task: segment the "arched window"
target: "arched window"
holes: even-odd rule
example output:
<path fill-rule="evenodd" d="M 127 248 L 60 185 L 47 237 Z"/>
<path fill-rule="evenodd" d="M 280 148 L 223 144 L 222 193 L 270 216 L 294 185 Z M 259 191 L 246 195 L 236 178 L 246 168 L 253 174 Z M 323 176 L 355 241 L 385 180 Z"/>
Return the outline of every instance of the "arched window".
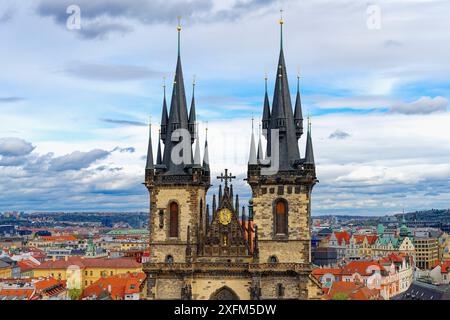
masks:
<path fill-rule="evenodd" d="M 282 199 L 278 199 L 275 203 L 275 212 L 274 216 L 275 220 L 275 234 L 278 235 L 287 235 L 287 225 L 288 227 L 287 219 L 287 215 L 288 211 L 287 204 L 286 200 Z"/>
<path fill-rule="evenodd" d="M 171 255 L 167 255 L 165 259 L 165 262 L 168 264 L 172 264 L 173 262 L 173 256 Z"/>
<path fill-rule="evenodd" d="M 175 202 L 171 202 L 169 207 L 170 213 L 169 233 L 170 238 L 171 237 L 178 237 L 178 233 L 179 215 L 179 207 L 177 203 Z"/>
<path fill-rule="evenodd" d="M 276 264 L 274 263 L 278 263 L 278 258 L 275 256 L 270 256 L 269 259 L 269 263 Z"/>
<path fill-rule="evenodd" d="M 277 285 L 277 297 L 280 298 L 284 297 L 284 288 L 283 284 L 279 283 Z"/>

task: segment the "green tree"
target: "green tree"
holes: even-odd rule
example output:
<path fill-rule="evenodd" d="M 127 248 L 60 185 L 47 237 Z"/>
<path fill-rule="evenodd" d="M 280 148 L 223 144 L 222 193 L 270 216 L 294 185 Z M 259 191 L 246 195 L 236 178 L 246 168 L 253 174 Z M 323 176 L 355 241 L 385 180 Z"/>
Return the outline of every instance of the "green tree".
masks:
<path fill-rule="evenodd" d="M 81 289 L 70 289 L 69 292 L 69 296 L 71 300 L 79 300 L 81 297 L 82 292 Z"/>
<path fill-rule="evenodd" d="M 346 293 L 338 292 L 333 295 L 332 300 L 348 300 L 349 298 L 347 294 Z"/>

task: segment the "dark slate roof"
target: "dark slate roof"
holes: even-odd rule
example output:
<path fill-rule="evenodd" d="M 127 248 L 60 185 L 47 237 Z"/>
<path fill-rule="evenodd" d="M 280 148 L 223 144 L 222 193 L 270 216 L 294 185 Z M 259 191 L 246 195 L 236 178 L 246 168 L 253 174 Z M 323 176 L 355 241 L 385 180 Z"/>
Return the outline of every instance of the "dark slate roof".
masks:
<path fill-rule="evenodd" d="M 185 170 L 186 166 L 184 163 L 178 164 L 173 163 L 171 157 L 172 150 L 178 143 L 171 140 L 172 134 L 174 130 L 180 128 L 188 130 L 188 119 L 186 98 L 182 68 L 180 55 L 178 55 L 177 62 L 176 71 L 174 79 L 173 89 L 166 136 L 164 142 L 165 146 L 163 156 L 162 163 L 166 168 L 165 175 L 179 175 L 188 174 Z M 192 160 L 192 150 L 190 150 L 190 157 Z"/>
<path fill-rule="evenodd" d="M 299 79 L 298 77 L 297 88 L 297 93 L 295 107 L 294 115 L 294 119 L 298 119 L 303 120 L 302 110 L 300 92 L 299 83 Z M 302 126 L 303 128 L 303 125 Z"/>
<path fill-rule="evenodd" d="M 279 143 L 279 171 L 289 171 L 295 169 L 292 164 L 296 161 L 300 160 L 300 156 L 298 142 L 296 135 L 295 125 L 289 88 L 286 66 L 284 57 L 283 48 L 280 51 L 279 61 L 277 66 L 276 79 L 271 115 L 268 129 L 280 129 L 279 120 L 280 119 L 284 120 L 285 126 L 285 133 L 280 132 Z M 271 139 L 267 138 L 267 155 L 271 156 Z"/>
<path fill-rule="evenodd" d="M 195 124 L 196 120 L 195 100 L 195 83 L 193 84 L 192 97 L 191 106 L 189 115 L 189 119 L 188 120 L 189 124 Z"/>
<path fill-rule="evenodd" d="M 209 160 L 209 156 L 208 145 L 207 138 L 206 136 L 205 142 L 204 155 L 203 159 L 203 163 L 202 165 L 204 170 L 208 172 L 210 171 Z"/>
<path fill-rule="evenodd" d="M 263 109 L 263 121 L 270 121 L 270 116 L 271 118 L 270 111 L 270 106 L 269 99 L 267 91 L 267 78 L 266 80 L 265 89 L 265 93 Z"/>
<path fill-rule="evenodd" d="M 308 164 L 315 164 L 314 158 L 313 147 L 312 143 L 311 134 L 310 130 L 308 130 L 307 137 L 306 149 L 305 156 L 305 163 Z"/>
<path fill-rule="evenodd" d="M 161 145 L 161 134 L 159 134 L 158 145 L 157 155 L 157 159 L 156 161 L 157 165 L 161 165 L 162 164 L 162 160 Z"/>
<path fill-rule="evenodd" d="M 444 285 L 435 285 L 426 283 L 419 281 L 414 281 L 408 289 L 408 290 L 399 295 L 395 296 L 392 300 L 450 300 L 450 284 Z"/>
<path fill-rule="evenodd" d="M 146 165 L 146 169 L 153 169 L 154 167 L 152 146 L 151 129 L 151 123 L 149 126 L 149 134 L 148 147 Z"/>
<path fill-rule="evenodd" d="M 165 84 L 164 86 L 164 92 L 163 105 L 162 110 L 161 125 L 167 125 L 168 123 L 168 115 L 167 108 L 166 97 L 166 93 Z"/>

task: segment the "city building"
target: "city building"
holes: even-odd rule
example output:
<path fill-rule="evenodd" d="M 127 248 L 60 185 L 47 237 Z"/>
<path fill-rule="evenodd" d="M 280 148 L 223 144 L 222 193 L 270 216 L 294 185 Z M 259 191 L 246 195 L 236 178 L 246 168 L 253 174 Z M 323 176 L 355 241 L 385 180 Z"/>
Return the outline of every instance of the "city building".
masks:
<path fill-rule="evenodd" d="M 92 284 L 100 278 L 106 276 L 111 276 L 126 273 L 140 272 L 142 269 L 141 265 L 135 259 L 123 258 L 112 259 L 102 258 L 88 258 L 84 259 L 80 257 L 70 257 L 64 260 L 46 261 L 33 268 L 33 277 L 53 277 L 59 280 L 66 280 L 68 289 L 83 289 Z"/>
<path fill-rule="evenodd" d="M 435 285 L 427 283 L 420 281 L 414 281 L 408 290 L 399 295 L 393 298 L 396 300 L 450 300 L 450 284 L 444 285 Z"/>
<path fill-rule="evenodd" d="M 424 232 L 419 234 L 417 233 L 414 239 L 415 243 L 416 261 L 416 266 L 421 269 L 430 269 L 434 268 L 439 261 L 439 243 L 437 237 L 432 237 L 428 232 Z"/>

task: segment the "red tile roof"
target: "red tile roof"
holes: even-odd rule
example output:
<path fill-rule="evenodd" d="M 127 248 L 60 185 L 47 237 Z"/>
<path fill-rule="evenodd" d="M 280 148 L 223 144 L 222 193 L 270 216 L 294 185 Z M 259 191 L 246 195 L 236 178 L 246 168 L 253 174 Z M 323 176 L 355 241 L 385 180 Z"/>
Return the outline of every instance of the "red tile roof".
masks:
<path fill-rule="evenodd" d="M 379 263 L 402 263 L 404 256 L 404 255 L 400 253 L 399 254 L 393 253 L 391 253 L 385 257 L 379 261 L 381 262 Z"/>
<path fill-rule="evenodd" d="M 102 292 L 108 291 L 110 296 L 114 300 L 120 299 L 124 299 L 126 294 L 132 294 L 139 293 L 141 289 L 141 284 L 145 281 L 146 275 L 142 272 L 134 274 L 121 274 L 113 276 L 101 278 L 83 290 L 82 298 L 92 297 L 94 296 L 98 297 Z"/>
<path fill-rule="evenodd" d="M 58 242 L 73 241 L 77 241 L 79 240 L 75 237 L 71 235 L 67 235 L 69 236 L 43 236 L 40 238 L 46 241 Z"/>
<path fill-rule="evenodd" d="M 4 289 L 0 290 L 0 296 L 11 297 L 8 299 L 12 299 L 12 297 L 28 300 L 34 295 L 35 291 L 34 289 L 30 288 L 22 288 L 20 289 Z"/>
<path fill-rule="evenodd" d="M 350 236 L 346 231 L 341 231 L 343 232 L 334 232 L 336 238 L 339 244 L 341 244 L 344 240 L 347 245 L 349 242 L 351 237 Z"/>
<path fill-rule="evenodd" d="M 353 236 L 358 244 L 363 242 L 366 237 L 369 245 L 371 245 L 375 243 L 378 238 L 378 236 L 376 235 L 353 235 Z"/>
<path fill-rule="evenodd" d="M 380 298 L 380 294 L 379 290 L 374 289 L 370 289 L 363 285 L 352 282 L 334 281 L 327 295 L 327 299 L 333 299 L 336 293 L 341 293 L 346 294 L 349 300 L 371 300 Z"/>
<path fill-rule="evenodd" d="M 371 261 L 352 261 L 343 267 L 342 272 L 343 275 L 354 275 L 352 274 L 357 273 L 363 276 L 368 276 L 372 275 L 375 270 L 381 270 L 379 271 L 385 270 L 384 267 L 377 262 Z"/>
<path fill-rule="evenodd" d="M 100 258 L 84 259 L 80 257 L 70 257 L 66 260 L 46 261 L 40 265 L 35 267 L 34 269 L 65 269 L 72 265 L 76 265 L 82 268 L 138 268 L 142 265 L 132 258 L 116 258 L 112 259 L 104 258 Z"/>
<path fill-rule="evenodd" d="M 341 273 L 341 269 L 337 268 L 315 268 L 317 269 L 313 269 L 312 273 L 313 275 L 324 276 L 322 275 L 327 274 L 340 275 Z"/>
<path fill-rule="evenodd" d="M 37 266 L 39 265 L 30 260 L 20 260 L 22 261 L 18 261 L 17 263 L 22 273 L 23 272 L 24 272 L 32 270 Z"/>
<path fill-rule="evenodd" d="M 448 261 L 443 261 L 441 264 L 441 273 L 445 273 L 450 272 L 450 260 Z"/>

